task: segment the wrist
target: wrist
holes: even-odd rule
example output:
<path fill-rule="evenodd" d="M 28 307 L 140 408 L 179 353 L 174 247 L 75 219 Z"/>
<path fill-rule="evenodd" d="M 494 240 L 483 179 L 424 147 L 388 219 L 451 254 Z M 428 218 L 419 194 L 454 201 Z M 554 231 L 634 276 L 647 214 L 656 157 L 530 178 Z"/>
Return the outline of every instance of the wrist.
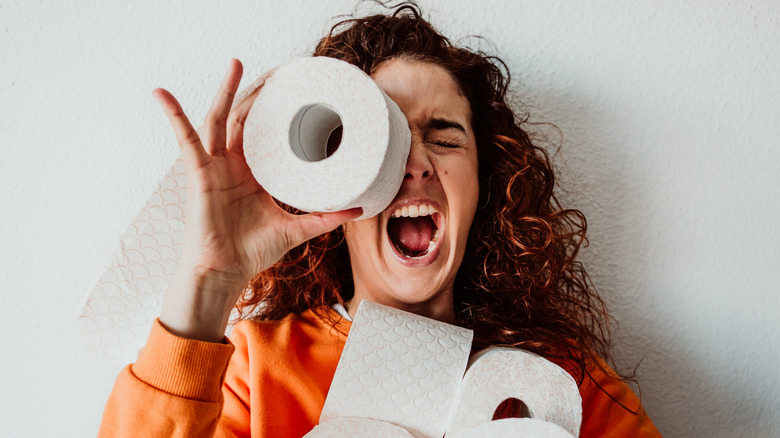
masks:
<path fill-rule="evenodd" d="M 193 339 L 212 342 L 221 342 L 232 310 L 245 286 L 245 282 L 236 276 L 217 272 L 199 269 L 189 269 L 181 265 L 166 292 L 160 318 L 160 322 L 170 331 L 178 336 Z"/>

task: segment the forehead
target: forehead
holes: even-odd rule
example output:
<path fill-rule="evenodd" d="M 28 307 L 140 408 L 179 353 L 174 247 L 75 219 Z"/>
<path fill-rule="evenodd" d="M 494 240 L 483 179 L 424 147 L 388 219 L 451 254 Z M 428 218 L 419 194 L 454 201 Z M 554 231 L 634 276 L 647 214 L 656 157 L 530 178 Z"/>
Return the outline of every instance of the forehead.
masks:
<path fill-rule="evenodd" d="M 374 80 L 399 106 L 412 126 L 426 123 L 432 118 L 448 119 L 457 122 L 470 129 L 471 114 L 470 105 L 459 86 L 450 72 L 435 63 L 415 60 L 393 59 L 380 64 L 371 75 Z"/>

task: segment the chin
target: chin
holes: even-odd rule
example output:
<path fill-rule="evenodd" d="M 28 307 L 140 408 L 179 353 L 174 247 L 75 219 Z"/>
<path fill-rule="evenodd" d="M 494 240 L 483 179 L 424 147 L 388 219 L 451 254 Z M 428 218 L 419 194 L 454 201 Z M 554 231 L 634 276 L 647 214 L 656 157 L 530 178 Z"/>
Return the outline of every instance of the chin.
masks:
<path fill-rule="evenodd" d="M 412 305 L 427 303 L 444 299 L 443 297 L 451 296 L 454 283 L 455 268 L 460 260 L 455 260 L 446 239 L 442 236 L 430 249 L 423 254 L 410 256 L 402 253 L 391 242 L 387 243 L 384 249 L 384 262 L 390 274 L 386 285 L 389 289 L 388 294 L 400 302 Z M 452 300 L 445 298 L 448 302 Z"/>

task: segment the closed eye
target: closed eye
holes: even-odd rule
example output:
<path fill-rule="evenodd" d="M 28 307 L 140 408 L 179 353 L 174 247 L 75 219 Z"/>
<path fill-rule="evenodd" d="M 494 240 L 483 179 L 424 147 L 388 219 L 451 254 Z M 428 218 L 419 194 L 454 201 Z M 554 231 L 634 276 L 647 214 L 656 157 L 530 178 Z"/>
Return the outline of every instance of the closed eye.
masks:
<path fill-rule="evenodd" d="M 434 141 L 429 141 L 428 143 L 441 147 L 446 148 L 458 148 L 463 146 L 459 144 L 454 142 L 453 142 L 438 140 Z"/>

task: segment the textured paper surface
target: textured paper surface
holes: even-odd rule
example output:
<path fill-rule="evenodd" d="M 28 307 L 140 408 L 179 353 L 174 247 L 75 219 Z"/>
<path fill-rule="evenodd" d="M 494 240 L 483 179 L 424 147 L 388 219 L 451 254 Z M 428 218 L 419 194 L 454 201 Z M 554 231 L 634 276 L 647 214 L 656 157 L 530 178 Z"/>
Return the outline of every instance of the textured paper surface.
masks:
<path fill-rule="evenodd" d="M 279 67 L 266 81 L 245 122 L 244 139 L 245 157 L 258 182 L 273 196 L 289 205 L 305 211 L 336 211 L 356 207 L 363 207 L 363 218 L 375 216 L 387 207 L 395 196 L 403 180 L 411 139 L 408 123 L 400 109 L 369 76 L 356 67 L 343 61 L 325 57 L 301 58 Z M 295 155 L 291 147 L 291 126 L 302 108 L 324 104 L 336 110 L 343 124 L 343 133 L 340 146 L 330 157 L 317 161 L 307 161 Z"/>
<path fill-rule="evenodd" d="M 449 412 L 457 389 L 466 367 L 473 333 L 469 330 L 363 300 L 360 304 L 348 337 L 320 418 L 321 423 L 337 417 L 359 417 L 379 420 L 403 427 L 415 437 L 441 437 L 444 433 Z"/>
<path fill-rule="evenodd" d="M 179 158 L 160 182 L 157 188 L 120 238 L 119 247 L 112 255 L 111 263 L 91 292 L 80 312 L 80 322 L 89 347 L 100 350 L 109 357 L 121 362 L 133 362 L 147 338 L 153 319 L 158 316 L 162 303 L 163 294 L 175 272 L 181 253 L 186 187 L 183 163 Z"/>

